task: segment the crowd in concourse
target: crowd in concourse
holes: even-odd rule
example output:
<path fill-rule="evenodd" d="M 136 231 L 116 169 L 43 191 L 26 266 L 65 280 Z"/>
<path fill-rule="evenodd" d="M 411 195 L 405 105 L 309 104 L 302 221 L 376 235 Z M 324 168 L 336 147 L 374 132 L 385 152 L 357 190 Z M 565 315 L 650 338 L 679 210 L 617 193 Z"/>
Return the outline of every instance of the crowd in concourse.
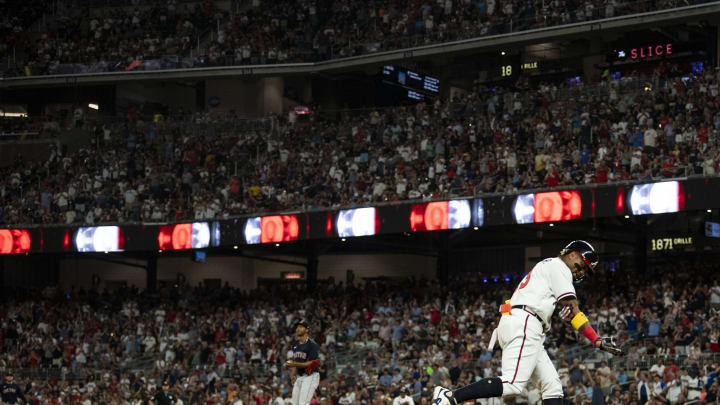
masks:
<path fill-rule="evenodd" d="M 57 129 L 81 128 L 93 142 L 84 148 L 68 152 L 51 144 L 46 161 L 25 161 L 21 157 L 0 169 L 0 224 L 104 223 L 224 218 L 253 213 L 345 207 L 408 200 L 426 200 L 624 181 L 645 181 L 688 176 L 715 176 L 720 168 L 719 148 L 720 110 L 717 99 L 720 70 L 709 67 L 693 73 L 689 65 L 660 63 L 650 72 L 625 72 L 621 78 L 604 77 L 597 85 L 542 82 L 534 86 L 520 79 L 514 86 L 476 87 L 447 99 L 431 99 L 414 105 L 343 113 L 330 119 L 321 109 L 301 120 L 292 113 L 259 121 L 252 126 L 232 112 L 189 112 L 164 116 L 130 109 L 125 116 L 93 121 L 74 114 L 67 123 L 42 122 L 51 134 Z"/>
<path fill-rule="evenodd" d="M 502 2 L 495 0 L 435 0 L 400 2 L 384 0 L 339 2 L 332 0 L 290 1 L 247 0 L 233 2 L 164 0 L 126 2 L 61 0 L 46 8 L 28 4 L 27 11 L 12 9 L 0 19 L 0 29 L 9 35 L 0 37 L 0 54 L 12 59 L 5 76 L 83 73 L 96 72 L 301 62 L 310 62 L 547 27 L 668 9 L 704 3 L 706 0 L 649 0 L 633 1 L 611 0 L 515 0 Z"/>
<path fill-rule="evenodd" d="M 309 319 L 311 337 L 320 344 L 320 384 L 313 401 L 319 404 L 391 404 L 396 397 L 411 397 L 415 403 L 427 404 L 434 385 L 456 387 L 499 373 L 500 351 L 488 352 L 487 343 L 499 317 L 498 307 L 510 294 L 522 275 L 513 276 L 511 280 L 483 283 L 483 275 L 459 275 L 439 290 L 433 280 L 414 279 L 346 284 L 322 281 L 318 293 L 309 298 L 302 285 L 265 287 L 244 292 L 225 285 L 221 290 L 190 286 L 183 282 L 151 294 L 131 287 L 109 292 L 100 285 L 89 290 L 50 288 L 35 292 L 20 291 L 4 293 L 0 314 L 0 373 L 13 376 L 21 384 L 30 403 L 146 404 L 162 389 L 172 392 L 186 404 L 288 404 L 292 386 L 287 369 L 282 367 L 290 349 L 294 323 L 301 318 Z M 710 262 L 686 262 L 651 266 L 650 273 L 641 276 L 628 272 L 600 272 L 590 288 L 581 286 L 578 291 L 582 307 L 601 336 L 614 336 L 629 355 L 614 360 L 594 350 L 561 319 L 554 316 L 546 343 L 547 351 L 556 363 L 568 400 L 573 403 L 644 404 L 674 404 L 700 399 L 705 403 L 716 403 L 720 364 L 717 359 L 720 330 L 720 285 L 712 280 L 718 264 Z M 531 385 L 517 403 L 540 404 L 538 388 Z"/>

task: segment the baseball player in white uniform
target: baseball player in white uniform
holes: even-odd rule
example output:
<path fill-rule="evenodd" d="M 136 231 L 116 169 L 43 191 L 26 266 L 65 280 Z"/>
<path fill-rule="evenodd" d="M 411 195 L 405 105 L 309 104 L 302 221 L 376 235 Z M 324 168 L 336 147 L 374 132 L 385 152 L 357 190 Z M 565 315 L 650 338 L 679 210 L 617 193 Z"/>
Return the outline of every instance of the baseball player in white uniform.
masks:
<path fill-rule="evenodd" d="M 433 395 L 433 405 L 457 405 L 465 401 L 479 398 L 508 397 L 519 395 L 526 387 L 530 380 L 536 382 L 540 389 L 544 405 L 562 405 L 563 390 L 559 376 L 544 347 L 545 333 L 550 328 L 550 320 L 557 305 L 561 317 L 567 320 L 596 347 L 616 355 L 623 354 L 610 340 L 598 337 L 585 316 L 579 309 L 574 286 L 593 273 L 598 263 L 598 255 L 590 244 L 584 241 L 573 241 L 563 249 L 558 257 L 545 259 L 536 265 L 521 281 L 510 300 L 501 305 L 500 311 L 502 315 L 498 325 L 492 335 L 489 350 L 493 348 L 496 340 L 502 350 L 502 376 L 484 379 L 454 391 L 441 387 L 435 387 Z"/>
<path fill-rule="evenodd" d="M 291 369 L 291 377 L 294 381 L 292 393 L 292 405 L 308 405 L 311 401 L 315 391 L 319 384 L 320 380 L 320 376 L 318 372 L 319 362 L 319 347 L 317 343 L 308 337 L 309 323 L 304 320 L 300 320 L 295 327 L 297 340 L 293 346 L 293 357 L 287 360 L 285 365 Z"/>

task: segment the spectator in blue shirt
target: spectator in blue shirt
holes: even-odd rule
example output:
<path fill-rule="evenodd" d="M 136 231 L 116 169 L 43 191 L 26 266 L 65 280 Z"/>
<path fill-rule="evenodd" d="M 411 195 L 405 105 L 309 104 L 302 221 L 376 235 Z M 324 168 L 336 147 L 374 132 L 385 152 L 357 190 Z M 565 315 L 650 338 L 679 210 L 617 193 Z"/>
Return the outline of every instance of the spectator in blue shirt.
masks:
<path fill-rule="evenodd" d="M 660 327 L 660 321 L 657 316 L 657 314 L 653 314 L 653 318 L 650 321 L 648 327 L 648 336 L 651 337 L 655 337 L 659 335 Z"/>
<path fill-rule="evenodd" d="M 392 327 L 392 335 L 393 345 L 395 345 L 397 340 L 398 344 L 405 334 L 405 332 L 404 323 L 400 320 L 396 320 L 393 326 Z"/>
<path fill-rule="evenodd" d="M 636 128 L 636 132 L 634 136 L 633 146 L 636 147 L 643 147 L 644 145 L 644 136 L 643 132 L 640 131 L 639 128 Z"/>
<path fill-rule="evenodd" d="M 630 314 L 626 316 L 627 331 L 628 335 L 633 336 L 638 333 L 638 320 L 637 316 L 633 313 L 630 313 Z"/>
<path fill-rule="evenodd" d="M 390 375 L 388 370 L 387 369 L 383 371 L 383 375 L 379 378 L 379 383 L 384 386 L 386 387 L 390 387 L 392 383 L 392 376 Z"/>
<path fill-rule="evenodd" d="M 627 382 L 627 379 L 628 377 L 624 369 L 625 368 L 620 368 L 620 369 L 617 374 L 617 383 L 619 384 L 623 384 Z"/>
<path fill-rule="evenodd" d="M 588 163 L 590 159 L 591 153 L 590 149 L 589 149 L 587 143 L 583 148 L 581 152 L 581 163 L 584 164 Z"/>

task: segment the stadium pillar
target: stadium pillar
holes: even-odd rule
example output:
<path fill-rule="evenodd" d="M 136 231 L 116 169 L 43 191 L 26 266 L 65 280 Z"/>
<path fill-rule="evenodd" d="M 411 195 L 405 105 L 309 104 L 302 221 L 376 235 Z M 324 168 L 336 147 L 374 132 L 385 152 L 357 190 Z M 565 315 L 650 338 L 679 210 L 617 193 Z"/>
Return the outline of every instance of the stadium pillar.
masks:
<path fill-rule="evenodd" d="M 155 292 L 157 287 L 157 254 L 150 254 L 147 259 L 146 274 L 146 288 L 147 292 Z"/>
<path fill-rule="evenodd" d="M 636 242 L 634 248 L 635 266 L 638 273 L 644 274 L 648 272 L 647 265 L 647 218 L 641 216 L 635 217 L 637 228 Z"/>
<path fill-rule="evenodd" d="M 583 65 L 584 81 L 590 83 L 601 78 L 602 71 L 599 67 L 606 62 L 606 57 L 604 54 L 604 42 L 600 39 L 590 39 L 588 46 L 588 51 L 592 54 L 583 58 Z"/>
<path fill-rule="evenodd" d="M 206 94 L 206 81 L 202 80 L 196 82 L 195 86 L 196 96 L 196 108 L 201 111 L 204 111 L 206 108 L 206 100 L 205 102 Z"/>
<path fill-rule="evenodd" d="M 720 24 L 716 24 L 714 28 L 716 32 L 715 49 L 714 55 L 715 67 L 720 67 Z"/>
<path fill-rule="evenodd" d="M 314 252 L 310 252 L 307 256 L 306 273 L 306 287 L 308 291 L 312 291 L 316 288 L 317 284 L 317 276 L 318 264 L 319 260 L 318 258 L 318 254 Z"/>
<path fill-rule="evenodd" d="M 445 283 L 449 280 L 450 246 L 449 238 L 446 235 L 440 243 L 440 249 L 438 249 L 438 253 L 436 267 L 436 275 L 438 279 L 441 283 Z"/>

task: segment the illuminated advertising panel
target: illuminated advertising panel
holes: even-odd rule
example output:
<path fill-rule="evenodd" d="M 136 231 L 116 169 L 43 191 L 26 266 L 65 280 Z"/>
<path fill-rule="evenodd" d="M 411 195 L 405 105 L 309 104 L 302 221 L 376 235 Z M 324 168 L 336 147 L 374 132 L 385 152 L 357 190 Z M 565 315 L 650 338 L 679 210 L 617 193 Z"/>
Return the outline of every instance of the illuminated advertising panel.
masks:
<path fill-rule="evenodd" d="M 159 249 L 164 250 L 173 250 L 196 249 L 206 248 L 210 246 L 211 236 L 210 225 L 206 222 L 189 223 L 161 226 L 159 230 L 157 239 Z"/>
<path fill-rule="evenodd" d="M 247 244 L 287 242 L 297 240 L 299 235 L 299 222 L 296 215 L 278 215 L 274 216 L 270 216 L 249 218 L 246 222 L 244 230 L 245 240 Z"/>
<path fill-rule="evenodd" d="M 670 181 L 668 182 L 654 183 L 637 185 L 633 186 L 629 196 L 629 203 L 632 213 L 636 215 L 671 213 L 677 212 L 683 209 L 684 203 L 684 194 L 678 181 Z"/>
<path fill-rule="evenodd" d="M 75 247 L 78 252 L 118 252 L 124 250 L 124 241 L 123 234 L 120 227 L 116 226 L 101 226 L 97 227 L 82 227 L 77 229 L 74 239 Z"/>
<path fill-rule="evenodd" d="M 16 254 L 29 252 L 31 245 L 31 238 L 27 229 L 0 229 L 0 254 Z"/>
<path fill-rule="evenodd" d="M 470 226 L 471 218 L 471 213 L 470 202 L 467 200 L 454 200 L 450 201 L 440 201 L 413 205 L 411 209 L 410 219 L 410 227 L 413 232 L 439 230 L 466 228 Z"/>
<path fill-rule="evenodd" d="M 379 223 L 377 219 L 376 210 L 374 207 L 361 208 L 348 210 L 343 210 L 339 212 L 336 223 L 338 237 L 368 236 L 377 234 Z"/>
<path fill-rule="evenodd" d="M 527 194 L 525 195 L 518 195 L 513 204 L 512 210 L 515 221 L 519 224 L 525 224 L 534 222 L 535 207 L 534 200 L 534 194 Z"/>
<path fill-rule="evenodd" d="M 485 219 L 485 212 L 483 199 L 475 199 L 473 203 L 474 205 L 474 211 L 475 215 L 473 218 L 473 225 L 476 227 L 480 227 L 484 225 Z"/>
<path fill-rule="evenodd" d="M 534 213 L 534 222 L 538 223 L 541 222 L 564 221 L 580 218 L 582 213 L 582 201 L 579 191 L 565 191 L 538 193 L 535 194 L 533 203 Z"/>

